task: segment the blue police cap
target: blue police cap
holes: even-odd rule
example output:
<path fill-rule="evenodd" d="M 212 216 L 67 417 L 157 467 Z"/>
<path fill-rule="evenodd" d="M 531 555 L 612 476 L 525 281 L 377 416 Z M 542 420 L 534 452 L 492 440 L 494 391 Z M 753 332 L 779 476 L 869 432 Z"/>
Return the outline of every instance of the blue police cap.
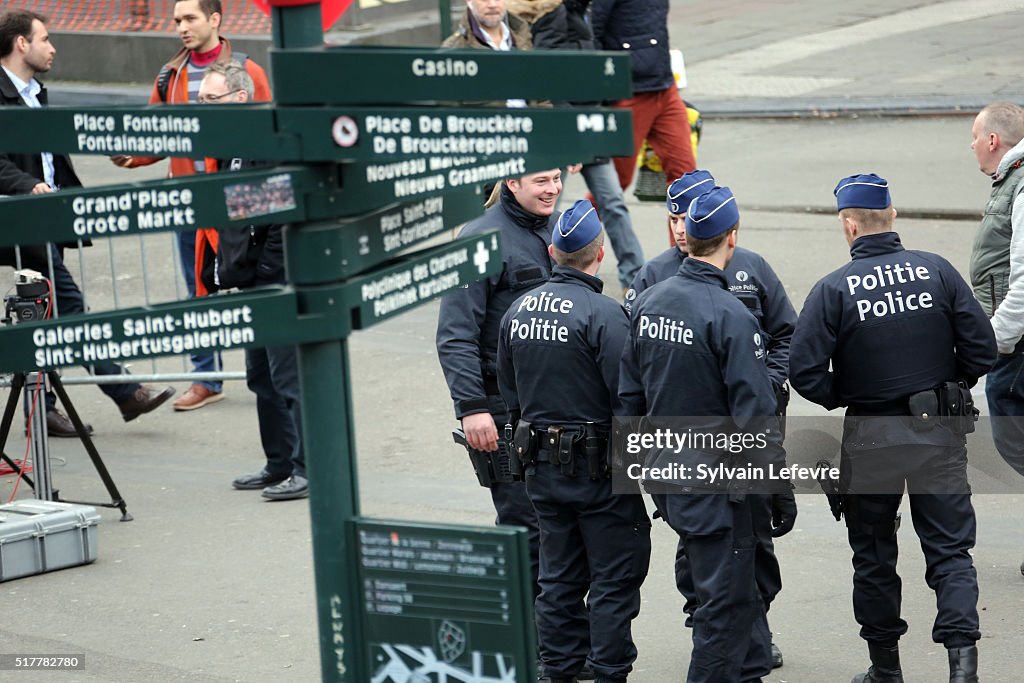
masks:
<path fill-rule="evenodd" d="M 873 173 L 849 176 L 840 180 L 834 191 L 837 201 L 837 207 L 839 211 L 848 208 L 885 209 L 891 204 L 891 198 L 887 181 Z"/>
<path fill-rule="evenodd" d="M 667 190 L 667 208 L 670 213 L 678 215 L 684 213 L 692 200 L 715 186 L 715 181 L 712 175 L 707 170 L 695 170 L 685 174 L 673 182 Z"/>
<path fill-rule="evenodd" d="M 596 211 L 590 201 L 584 199 L 576 201 L 573 206 L 561 214 L 552 233 L 552 243 L 556 248 L 565 253 L 573 253 L 587 246 L 600 234 L 602 227 Z"/>
<path fill-rule="evenodd" d="M 728 187 L 716 187 L 692 200 L 686 212 L 685 226 L 687 235 L 696 239 L 710 239 L 722 234 L 739 223 L 739 211 L 733 194 Z"/>

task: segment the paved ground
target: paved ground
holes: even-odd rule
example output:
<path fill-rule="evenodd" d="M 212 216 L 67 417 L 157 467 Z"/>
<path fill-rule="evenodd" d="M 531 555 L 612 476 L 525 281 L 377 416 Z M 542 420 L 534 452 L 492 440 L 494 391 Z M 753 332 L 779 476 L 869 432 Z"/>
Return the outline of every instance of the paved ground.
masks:
<path fill-rule="evenodd" d="M 58 675 L 0 673 L 0 680 L 159 681 L 181 680 L 310 681 L 319 675 L 308 506 L 305 502 L 270 503 L 230 488 L 230 479 L 261 464 L 252 398 L 241 382 L 229 384 L 227 401 L 187 415 L 164 410 L 126 425 L 95 387 L 72 387 L 74 403 L 97 429 L 97 443 L 136 520 L 127 524 L 105 509 L 99 534 L 100 560 L 93 565 L 1 584 L 0 653 L 85 653 L 86 670 Z M 1019 93 L 1023 61 L 1015 36 L 1024 2 L 924 2 L 803 2 L 673 2 L 673 40 L 687 49 L 691 99 L 753 110 L 775 105 L 940 98 L 968 103 Z M 980 212 L 988 189 L 968 149 L 970 118 L 875 118 L 709 122 L 698 160 L 737 192 L 743 214 L 742 244 L 763 253 L 774 266 L 798 308 L 813 282 L 848 258 L 835 218 L 794 209 L 829 206 L 835 180 L 850 173 L 873 170 L 890 179 L 897 209 Z M 360 483 L 364 513 L 382 517 L 488 524 L 492 517 L 486 492 L 475 485 L 464 457 L 449 442 L 452 414 L 432 344 L 438 306 L 430 304 L 351 338 Z M 847 681 L 867 660 L 851 613 L 849 549 L 819 496 L 803 495 L 796 530 L 778 544 L 786 585 L 770 616 L 787 664 L 767 680 L 807 683 Z M 1020 522 L 1024 495 L 1014 479 L 988 464 L 974 479 L 995 491 L 1001 478 L 1010 493 L 977 495 L 979 537 L 975 557 L 981 585 L 983 680 L 1019 681 L 1019 653 L 1024 645 Z M 653 561 L 635 631 L 640 650 L 634 681 L 680 681 L 690 651 L 670 573 L 674 535 L 656 525 Z M 94 310 L 112 308 L 111 280 L 117 280 L 120 306 L 140 304 L 145 287 L 156 301 L 175 298 L 168 236 L 146 241 L 146 266 L 140 266 L 138 241 L 129 239 L 87 250 L 85 276 Z M 944 681 L 945 653 L 929 639 L 935 599 L 923 583 L 923 562 L 909 525 L 903 526 L 900 571 L 904 578 L 904 613 L 912 627 L 902 647 L 908 680 Z M 975 222 L 899 219 L 897 226 L 907 244 L 940 252 L 965 273 Z M 103 500 L 103 490 L 76 442 L 53 441 L 57 482 L 66 497 Z M 630 201 L 634 222 L 649 257 L 666 247 L 663 209 Z M 160 176 L 161 169 L 130 174 L 96 158 L 75 160 L 88 185 Z M 791 415 L 819 415 L 815 407 L 795 399 Z M 11 497 L 14 482 L 0 478 L 0 500 Z M 228 353 L 228 370 L 243 370 L 240 353 Z M 157 369 L 176 372 L 181 362 L 163 359 Z M 565 191 L 571 199 L 583 192 L 578 178 Z M 136 363 L 133 371 L 150 372 L 150 363 Z M 8 453 L 25 446 L 13 439 Z M 110 276 L 111 253 L 118 270 Z"/>

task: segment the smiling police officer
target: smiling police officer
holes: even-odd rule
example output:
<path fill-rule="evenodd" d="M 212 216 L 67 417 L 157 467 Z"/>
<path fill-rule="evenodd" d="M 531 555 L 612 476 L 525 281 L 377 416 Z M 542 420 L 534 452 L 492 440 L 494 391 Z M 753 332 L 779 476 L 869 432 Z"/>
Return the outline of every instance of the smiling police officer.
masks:
<path fill-rule="evenodd" d="M 731 190 L 716 186 L 693 200 L 687 211 L 686 228 L 689 254 L 674 276 L 643 292 L 634 302 L 630 335 L 622 358 L 619 393 L 624 416 L 638 416 L 699 418 L 698 422 L 747 431 L 747 435 L 770 428 L 777 402 L 766 364 L 761 329 L 747 308 L 729 292 L 725 270 L 736 249 L 739 212 Z M 771 539 L 771 519 L 765 494 L 713 492 L 707 483 L 682 475 L 653 494 L 660 513 L 680 537 L 692 573 L 697 603 L 693 616 L 693 647 L 687 681 L 694 683 L 724 683 L 758 680 L 771 671 L 770 641 L 763 600 L 755 579 L 758 563 L 771 555 L 757 549 Z M 647 458 L 648 467 L 675 463 L 693 473 L 698 463 L 717 465 L 734 462 L 727 453 L 693 449 L 679 453 L 652 451 Z M 777 468 L 785 463 L 777 428 L 764 432 L 775 446 L 757 456 Z M 672 328 L 682 328 L 683 334 L 671 333 Z"/>
<path fill-rule="evenodd" d="M 785 413 L 789 397 L 787 382 L 790 342 L 797 319 L 797 315 L 779 278 L 765 259 L 753 251 L 737 246 L 725 269 L 729 290 L 748 308 L 758 321 L 767 353 L 767 365 L 777 397 L 779 414 Z M 676 244 L 649 261 L 640 270 L 626 294 L 624 305 L 628 311 L 638 295 L 648 288 L 675 275 L 688 255 L 685 221 L 688 206 L 697 197 L 714 187 L 716 181 L 707 170 L 696 170 L 685 174 L 671 184 L 667 191 L 666 201 L 669 228 Z M 774 556 L 774 547 L 770 540 L 758 548 L 769 554 L 758 565 L 758 582 L 765 605 L 769 606 L 782 587 L 779 566 Z M 696 598 L 681 541 L 677 547 L 676 570 L 677 587 L 685 599 L 684 609 L 689 626 L 696 606 Z M 775 526 L 772 536 L 779 537 L 792 530 L 795 516 L 795 500 L 791 493 L 773 495 L 770 501 L 774 509 Z M 773 641 L 771 648 L 773 669 L 783 666 L 782 653 Z"/>
<path fill-rule="evenodd" d="M 556 264 L 549 282 L 516 300 L 502 320 L 499 347 L 499 386 L 517 424 L 515 444 L 526 468 L 526 489 L 538 515 L 540 530 L 540 594 L 535 603 L 543 681 L 560 682 L 576 680 L 588 658 L 598 681 L 625 681 L 638 652 L 631 638 L 631 621 L 639 614 L 641 585 L 646 577 L 650 553 L 650 524 L 641 495 L 613 495 L 608 459 L 608 438 L 617 397 L 619 362 L 628 330 L 628 317 L 620 305 L 602 294 L 603 282 L 596 276 L 605 255 L 603 228 L 591 203 L 581 199 L 559 217 L 549 249 Z M 551 381 L 557 375 L 571 381 Z"/>
<path fill-rule="evenodd" d="M 895 215 L 887 181 L 872 173 L 843 178 L 835 189 L 840 220 L 853 261 L 819 281 L 810 292 L 798 320 L 791 347 L 790 378 L 796 391 L 829 410 L 846 405 L 840 480 L 843 507 L 854 564 L 853 606 L 861 637 L 867 640 L 872 666 L 854 682 L 897 683 L 903 680 L 897 643 L 908 627 L 900 617 L 901 581 L 896 572 L 898 509 L 906 485 L 912 517 L 926 560 L 926 581 L 936 593 L 938 609 L 931 637 L 948 649 L 951 683 L 977 682 L 978 586 L 970 550 L 975 544 L 976 525 L 967 478 L 966 432 L 974 431 L 970 388 L 996 361 L 996 342 L 987 317 L 964 280 L 945 258 L 927 252 L 906 250 L 892 227 Z"/>
<path fill-rule="evenodd" d="M 499 186 L 497 201 L 480 217 L 468 223 L 459 234 L 464 237 L 496 228 L 501 232 L 503 265 L 499 274 L 455 290 L 442 298 L 436 335 L 438 357 L 481 484 L 489 488 L 499 524 L 526 526 L 530 534 L 531 567 L 535 593 L 538 562 L 538 531 L 536 517 L 522 481 L 494 481 L 487 473 L 487 463 L 501 457 L 498 429 L 509 423 L 508 409 L 500 395 L 497 380 L 497 356 L 499 325 L 502 317 L 516 298 L 546 281 L 550 275 L 552 265 L 548 250 L 555 221 L 555 203 L 562 189 L 561 170 L 554 169 L 505 180 Z"/>

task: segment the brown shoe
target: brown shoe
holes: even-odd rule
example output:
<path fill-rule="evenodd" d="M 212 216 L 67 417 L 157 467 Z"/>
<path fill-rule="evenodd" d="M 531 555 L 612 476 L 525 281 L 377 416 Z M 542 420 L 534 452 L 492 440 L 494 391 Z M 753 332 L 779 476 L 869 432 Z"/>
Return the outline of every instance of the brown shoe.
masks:
<path fill-rule="evenodd" d="M 53 410 L 48 410 L 46 414 L 47 432 L 48 436 L 52 437 L 73 438 L 78 436 L 74 426 L 70 418 L 58 409 L 54 408 Z M 93 427 L 88 424 L 84 424 L 86 433 L 91 435 L 93 432 Z"/>
<path fill-rule="evenodd" d="M 174 402 L 173 407 L 175 411 L 188 411 L 197 409 L 209 404 L 222 400 L 224 396 L 222 392 L 214 392 L 200 384 L 192 384 L 187 392 L 181 397 Z"/>
<path fill-rule="evenodd" d="M 175 393 L 175 389 L 169 386 L 158 392 L 151 386 L 141 385 L 131 398 L 119 404 L 120 411 L 125 422 L 131 421 L 143 414 L 151 411 L 163 404 Z"/>

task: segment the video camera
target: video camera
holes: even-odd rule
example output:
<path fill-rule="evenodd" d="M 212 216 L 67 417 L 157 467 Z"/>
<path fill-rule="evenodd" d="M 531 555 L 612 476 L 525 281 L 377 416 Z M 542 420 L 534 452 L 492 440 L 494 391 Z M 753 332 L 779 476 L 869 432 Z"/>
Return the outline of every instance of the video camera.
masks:
<path fill-rule="evenodd" d="M 43 275 L 36 271 L 28 269 L 15 271 L 15 294 L 4 296 L 5 317 L 1 321 L 7 325 L 13 321 L 20 322 L 33 322 L 45 319 L 49 308 L 50 287 L 48 281 Z"/>

